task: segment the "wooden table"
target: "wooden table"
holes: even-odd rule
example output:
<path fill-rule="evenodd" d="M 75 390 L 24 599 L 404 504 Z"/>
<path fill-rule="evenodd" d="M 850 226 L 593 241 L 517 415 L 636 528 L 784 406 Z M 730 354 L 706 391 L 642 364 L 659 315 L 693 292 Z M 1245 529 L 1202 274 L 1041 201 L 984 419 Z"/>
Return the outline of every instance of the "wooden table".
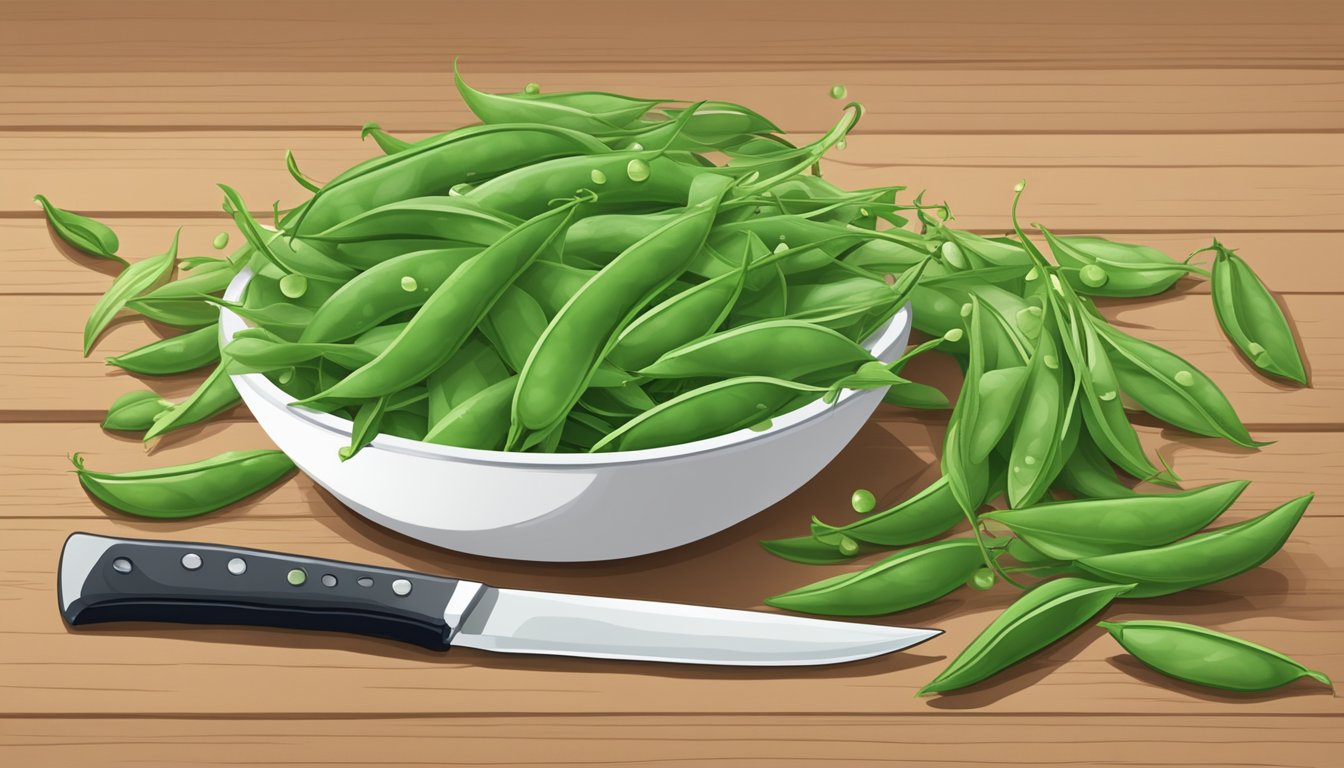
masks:
<path fill-rule="evenodd" d="M 1165 299 L 1110 305 L 1108 315 L 1198 364 L 1222 386 L 1257 436 L 1277 442 L 1257 452 L 1146 425 L 1142 436 L 1192 484 L 1241 477 L 1255 481 L 1231 517 L 1247 516 L 1311 489 L 1318 498 L 1284 551 L 1259 570 L 1188 595 L 1117 605 L 1110 616 L 1183 619 L 1244 635 L 1344 680 L 1344 459 L 1340 459 L 1344 346 L 1337 319 L 1344 285 L 1344 5 L 1334 2 L 941 3 L 548 3 L 50 2 L 0 5 L 0 245 L 4 259 L 0 448 L 3 476 L 0 590 L 0 764 L 13 765 L 166 764 L 686 764 L 702 760 L 765 765 L 854 762 L 1314 766 L 1340 765 L 1344 705 L 1311 683 L 1260 696 L 1227 696 L 1166 681 L 1142 669 L 1097 629 L 1085 629 L 1011 671 L 955 696 L 915 699 L 913 694 L 1012 598 L 1008 590 L 966 591 L 888 621 L 943 626 L 947 634 L 907 654 L 827 669 L 737 670 L 495 656 L 463 649 L 442 656 L 389 643 L 333 635 L 136 625 L 68 632 L 55 609 L 54 572 L 59 545 L 70 531 L 190 538 L 450 573 L 504 585 L 756 608 L 763 597 L 840 570 L 793 565 L 766 556 L 755 541 L 802 532 L 811 513 L 843 520 L 849 490 L 864 485 L 891 502 L 931 479 L 945 419 L 884 408 L 834 464 L 787 501 L 715 537 L 672 552 L 612 564 L 548 565 L 492 561 L 424 547 L 365 522 L 302 477 L 205 519 L 170 524 L 131 520 L 93 504 L 67 471 L 66 455 L 78 449 L 100 470 L 171 464 L 269 443 L 245 412 L 167 437 L 147 456 L 139 441 L 99 431 L 101 412 L 114 397 L 142 385 L 100 361 L 153 339 L 158 331 L 135 319 L 119 323 L 89 360 L 78 355 L 83 321 L 110 272 L 57 248 L 31 198 L 35 192 L 111 223 L 132 259 L 161 252 L 181 225 L 184 254 L 210 253 L 209 239 L 228 227 L 216 182 L 230 182 L 258 209 L 299 199 L 282 166 L 285 148 L 318 180 L 376 151 L 357 137 L 366 119 L 414 137 L 465 122 L 448 73 L 455 54 L 478 87 L 512 90 L 533 79 L 551 90 L 580 88 L 748 102 L 793 131 L 819 132 L 839 111 L 825 91 L 840 82 L 870 110 L 829 174 L 845 186 L 903 183 L 950 202 L 962 227 L 1002 233 L 1014 182 L 1029 179 L 1023 214 L 1057 230 L 1136 239 L 1182 255 L 1220 235 L 1252 263 L 1281 297 L 1303 340 L 1315 386 L 1291 388 L 1255 375 L 1217 331 L 1205 283 L 1192 283 Z M 144 382 L 173 398 L 191 392 L 197 376 Z"/>

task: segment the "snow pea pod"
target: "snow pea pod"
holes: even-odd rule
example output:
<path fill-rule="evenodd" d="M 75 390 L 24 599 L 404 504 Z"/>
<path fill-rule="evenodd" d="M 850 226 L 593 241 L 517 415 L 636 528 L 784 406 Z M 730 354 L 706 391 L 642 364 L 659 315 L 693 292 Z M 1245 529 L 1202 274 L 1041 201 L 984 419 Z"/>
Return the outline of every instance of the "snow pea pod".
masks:
<path fill-rule="evenodd" d="M 829 526 L 814 518 L 812 525 L 813 536 L 841 533 L 859 541 L 886 546 L 903 546 L 925 540 L 946 532 L 965 518 L 947 477 L 943 476 L 910 498 L 883 511 L 864 515 L 861 519 L 843 526 Z"/>
<path fill-rule="evenodd" d="M 1135 490 L 1118 479 L 1109 460 L 1096 445 L 1090 435 L 1085 432 L 1080 435 L 1075 449 L 1064 464 L 1056 480 L 1057 484 L 1078 498 L 1115 498 L 1130 497 L 1138 494 Z"/>
<path fill-rule="evenodd" d="M 1220 581 L 1256 567 L 1268 560 L 1283 546 L 1315 495 L 1309 493 L 1258 517 L 1191 537 L 1162 547 L 1080 558 L 1075 564 L 1079 569 L 1096 577 L 1114 582 L 1134 583 L 1138 586 L 1125 597 L 1140 598 L 1162 596 Z"/>
<path fill-rule="evenodd" d="M 683 272 L 687 262 L 704 241 L 729 182 L 721 177 L 705 176 L 695 186 L 687 212 L 637 242 L 585 283 L 553 318 L 522 369 L 514 403 L 509 446 L 521 449 L 523 437 L 545 434 L 558 427 L 590 381 L 600 361 L 635 315 Z"/>
<path fill-rule="evenodd" d="M 484 209 L 521 218 L 531 217 L 546 209 L 551 200 L 570 197 L 583 188 L 598 192 L 600 209 L 633 203 L 665 206 L 684 205 L 693 180 L 705 170 L 675 161 L 656 151 L 621 151 L 602 155 L 560 158 L 523 167 L 490 180 L 470 191 L 464 199 Z M 605 179 L 600 183 L 594 182 L 595 178 Z"/>
<path fill-rule="evenodd" d="M 1180 263 L 1151 247 L 1110 241 L 1100 237 L 1080 236 L 1056 236 L 1042 228 L 1053 255 L 1062 267 L 1061 276 L 1078 292 L 1093 295 L 1115 297 L 1138 297 L 1158 295 L 1168 290 L 1184 275 L 1203 272 L 1199 268 Z"/>
<path fill-rule="evenodd" d="M 249 212 L 240 195 L 231 187 L 221 184 L 225 197 L 223 208 L 232 218 L 258 257 L 282 269 L 285 273 L 302 275 L 307 278 L 320 281 L 340 283 L 354 276 L 355 269 L 333 258 L 304 239 L 287 236 L 281 232 L 267 229 L 258 224 Z"/>
<path fill-rule="evenodd" d="M 1266 444 L 1254 440 L 1226 397 L 1212 380 L 1184 359 L 1162 348 L 1123 333 L 1097 317 L 1088 315 L 1092 325 L 1105 344 L 1121 390 L 1148 412 L 1167 423 L 1198 434 L 1224 438 L 1244 447 L 1256 447 Z"/>
<path fill-rule="evenodd" d="M 807 613 L 837 616 L 873 616 L 903 611 L 938 599 L 961 587 L 982 564 L 980 548 L 973 539 L 954 539 L 908 549 L 886 558 L 861 571 L 825 579 L 764 600 L 767 605 Z"/>
<path fill-rule="evenodd" d="M 464 103 L 485 124 L 531 123 L 553 125 L 588 133 L 598 133 L 625 128 L 645 115 L 650 109 L 668 100 L 637 98 L 602 92 L 564 92 L 552 94 L 525 91 L 514 94 L 496 94 L 479 91 L 467 84 L 454 63 L 455 85 Z"/>
<path fill-rule="evenodd" d="M 1218 321 L 1225 334 L 1256 367 L 1269 373 L 1306 385 L 1307 377 L 1296 339 L 1281 308 L 1249 265 L 1234 252 L 1215 240 L 1212 247 L 1216 252 L 1211 281 L 1213 304 Z"/>
<path fill-rule="evenodd" d="M 345 368 L 357 368 L 371 361 L 388 342 L 384 340 L 381 344 L 350 344 L 325 342 L 289 342 L 239 334 L 225 347 L 224 352 L 233 362 L 233 373 L 264 372 L 290 367 L 322 356 Z"/>
<path fill-rule="evenodd" d="M 1076 443 L 1079 417 L 1076 407 L 1080 391 L 1079 377 L 1061 359 L 1054 328 L 1046 327 L 1039 335 L 1037 348 L 1031 360 L 1017 420 L 1013 428 L 1012 446 L 1008 477 L 1008 499 L 1013 508 L 1031 505 L 1043 497 Z"/>
<path fill-rule="evenodd" d="M 283 224 L 287 233 L 301 236 L 323 231 L 360 214 L 398 201 L 431 195 L 446 195 L 454 185 L 490 178 L 504 172 L 554 158 L 608 152 L 607 147 L 593 137 L 555 125 L 514 123 L 507 125 L 472 126 L 418 142 L 402 151 L 360 163 L 335 177 Z"/>
<path fill-rule="evenodd" d="M 509 432 L 510 412 L 518 377 L 514 375 L 494 383 L 460 403 L 432 425 L 424 438 L 426 442 L 487 450 L 498 450 L 503 448 Z"/>
<path fill-rule="evenodd" d="M 187 372 L 219 360 L 219 331 L 217 323 L 151 343 L 121 355 L 108 358 L 106 362 L 130 372 L 145 375 L 168 375 Z"/>
<path fill-rule="evenodd" d="M 126 308 L 138 313 L 151 321 L 179 328 L 198 328 L 217 323 L 219 310 L 205 299 L 205 294 L 172 298 L 156 298 L 144 297 L 126 302 Z"/>
<path fill-rule="evenodd" d="M 1310 669 L 1283 654 L 1245 640 L 1197 626 L 1176 622 L 1155 620 L 1124 622 L 1098 622 L 1124 649 L 1147 666 L 1163 674 L 1186 682 L 1226 690 L 1246 692 L 1265 691 L 1280 687 L 1303 677 L 1308 677 L 1333 688 L 1333 682 L 1324 673 Z"/>
<path fill-rule="evenodd" d="M 587 217 L 573 223 L 565 233 L 562 252 L 562 263 L 594 268 L 604 266 L 630 246 L 684 213 L 680 208 L 656 213 L 638 214 L 601 214 Z"/>
<path fill-rule="evenodd" d="M 1026 508 L 988 512 L 982 518 L 1001 523 L 1039 552 L 1058 560 L 1072 560 L 1168 544 L 1198 531 L 1216 519 L 1232 505 L 1249 483 L 1240 481 L 1221 483 L 1172 494 L 1134 496 L 1129 498 L 1076 500 L 1042 504 Z"/>
<path fill-rule="evenodd" d="M 362 399 L 388 394 L 423 379 L 453 356 L 507 288 L 560 234 L 581 200 L 573 200 L 520 225 L 459 267 L 421 306 L 404 330 L 377 358 L 356 370 L 318 397 Z"/>
<path fill-rule="evenodd" d="M 955 690 L 982 681 L 1053 643 L 1079 627 L 1107 606 L 1118 596 L 1125 595 L 1133 586 L 1129 584 L 1106 584 L 1078 578 L 1068 577 L 1045 582 L 1023 595 L 1001 614 L 983 631 L 932 681 L 919 690 L 918 695 Z"/>
<path fill-rule="evenodd" d="M 128 393 L 116 399 L 109 407 L 101 426 L 110 430 L 143 432 L 151 427 L 155 418 L 172 404 L 154 392 L 141 390 Z"/>
<path fill-rule="evenodd" d="M 39 203 L 49 224 L 62 241 L 85 253 L 101 258 L 119 262 L 125 267 L 130 265 L 125 259 L 117 255 L 120 240 L 111 228 L 99 221 L 54 206 L 43 194 L 34 195 L 34 200 Z"/>
<path fill-rule="evenodd" d="M 843 370 L 851 371 L 874 358 L 868 350 L 829 328 L 801 321 L 781 319 L 760 321 L 717 333 L 668 352 L 652 364 L 639 370 L 638 375 L 650 378 L 769 376 L 792 380 L 798 380 L 828 371 Z"/>
<path fill-rule="evenodd" d="M 541 306 L 548 317 L 554 317 L 573 295 L 579 291 L 587 281 L 596 275 L 597 271 L 569 266 L 549 261 L 541 260 L 536 262 L 518 278 L 517 285 L 529 293 Z"/>
<path fill-rule="evenodd" d="M 481 322 L 481 332 L 499 352 L 506 364 L 514 371 L 521 371 L 536 344 L 547 327 L 548 317 L 536 299 L 517 286 L 509 286 Z"/>
<path fill-rule="evenodd" d="M 114 279 L 112 284 L 95 305 L 86 322 L 83 333 L 83 355 L 87 357 L 99 335 L 103 332 L 120 310 L 132 299 L 146 292 L 162 281 L 171 271 L 177 256 L 180 229 L 175 235 L 169 250 L 162 254 L 139 261 L 127 267 Z"/>
<path fill-rule="evenodd" d="M 384 395 L 366 400 L 359 404 L 352 421 L 351 438 L 350 442 L 338 450 L 338 457 L 341 462 L 350 460 L 379 434 L 383 418 L 387 410 L 388 395 Z"/>
<path fill-rule="evenodd" d="M 239 403 L 241 399 L 229 375 L 229 359 L 222 356 L 221 362 L 187 399 L 174 405 L 156 417 L 153 424 L 146 432 L 143 438 L 146 442 L 166 432 L 203 421 Z"/>
<path fill-rule="evenodd" d="M 206 460 L 190 464 L 116 474 L 97 472 L 85 468 L 83 457 L 77 453 L 71 457 L 81 484 L 97 499 L 120 511 L 142 517 L 165 519 L 188 518 L 214 511 L 247 497 L 275 483 L 294 469 L 294 464 L 283 452 L 276 450 L 229 451 Z"/>
<path fill-rule="evenodd" d="M 357 275 L 338 289 L 320 305 L 299 338 L 305 342 L 328 342 L 341 341 L 357 335 L 404 311 L 421 306 L 428 298 L 455 270 L 482 249 L 468 246 L 414 252 L 387 260 Z"/>
<path fill-rule="evenodd" d="M 439 240 L 441 247 L 455 243 L 461 243 L 484 246 L 492 243 L 520 223 L 517 219 L 480 208 L 464 196 L 436 197 L 431 196 L 397 200 L 359 213 L 336 223 L 330 227 L 307 236 L 312 241 L 349 244 L 369 240 Z"/>
<path fill-rule="evenodd" d="M 430 426 L 438 423 L 447 413 L 470 397 L 491 385 L 509 377 L 510 372 L 497 351 L 478 336 L 472 335 L 447 362 L 428 377 L 428 422 Z"/>

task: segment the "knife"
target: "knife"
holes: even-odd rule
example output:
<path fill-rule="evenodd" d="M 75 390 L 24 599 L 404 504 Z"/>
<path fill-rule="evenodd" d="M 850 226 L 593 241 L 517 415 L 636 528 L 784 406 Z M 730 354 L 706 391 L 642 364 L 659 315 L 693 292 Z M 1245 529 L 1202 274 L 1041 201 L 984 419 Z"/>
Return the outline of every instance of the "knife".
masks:
<path fill-rule="evenodd" d="M 64 620 L 72 626 L 122 621 L 247 625 L 346 632 L 403 641 L 439 651 L 456 645 L 496 652 L 718 665 L 771 666 L 831 664 L 867 658 L 908 648 L 940 634 L 941 630 L 868 625 L 690 605 L 497 588 L 475 582 L 413 572 L 250 549 L 200 543 L 128 539 L 75 533 L 65 541 L 59 567 L 58 601 Z"/>

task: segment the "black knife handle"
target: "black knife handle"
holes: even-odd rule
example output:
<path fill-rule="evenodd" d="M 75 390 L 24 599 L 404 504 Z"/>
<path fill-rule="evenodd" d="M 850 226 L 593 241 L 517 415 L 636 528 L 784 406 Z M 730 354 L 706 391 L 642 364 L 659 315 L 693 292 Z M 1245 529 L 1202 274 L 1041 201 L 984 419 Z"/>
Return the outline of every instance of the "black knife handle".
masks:
<path fill-rule="evenodd" d="M 336 631 L 394 639 L 438 650 L 448 649 L 456 618 L 466 614 L 482 589 L 480 584 L 418 573 L 248 549 L 199 543 L 126 539 L 75 533 L 68 538 L 61 555 L 58 601 L 64 618 L 71 625 L 124 621 L 150 621 L 201 624 L 228 624 Z"/>

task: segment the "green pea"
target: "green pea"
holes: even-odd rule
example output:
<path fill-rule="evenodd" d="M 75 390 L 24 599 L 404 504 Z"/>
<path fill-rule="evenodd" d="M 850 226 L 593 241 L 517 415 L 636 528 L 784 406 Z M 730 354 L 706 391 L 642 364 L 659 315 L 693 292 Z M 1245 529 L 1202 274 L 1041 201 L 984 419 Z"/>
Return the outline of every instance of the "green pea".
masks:
<path fill-rule="evenodd" d="M 1079 278 L 1084 285 L 1090 288 L 1098 288 L 1106 284 L 1109 278 L 1105 270 L 1097 264 L 1089 264 L 1079 269 Z"/>
<path fill-rule="evenodd" d="M 833 616 L 872 616 L 903 611 L 938 599 L 960 587 L 982 563 L 980 550 L 974 539 L 954 539 L 905 550 L 882 560 L 861 571 L 829 578 L 764 600 L 767 605 L 796 611 Z"/>
<path fill-rule="evenodd" d="M 294 463 L 279 450 L 256 450 L 227 452 L 206 460 L 190 464 L 116 474 L 88 470 L 81 455 L 76 453 L 72 458 L 80 483 L 99 500 L 118 510 L 135 516 L 165 519 L 177 519 L 197 516 L 222 508 L 251 495 L 273 484 L 294 469 Z"/>
<path fill-rule="evenodd" d="M 767 552 L 783 559 L 803 564 L 818 565 L 838 564 L 852 561 L 861 550 L 862 545 L 847 537 L 842 538 L 855 543 L 852 551 L 842 552 L 840 548 L 840 536 L 818 538 L 811 535 L 759 542 Z"/>
<path fill-rule="evenodd" d="M 950 240 L 943 243 L 941 247 L 941 254 L 943 259 L 954 268 L 960 270 L 968 269 L 970 266 L 965 256 L 956 242 Z"/>
<path fill-rule="evenodd" d="M 43 195 L 34 195 L 34 200 L 40 204 L 49 224 L 62 241 L 83 252 L 101 258 L 119 262 L 124 266 L 128 266 L 128 262 L 116 254 L 120 244 L 118 238 L 111 228 L 99 221 L 65 210 L 57 208 Z"/>
<path fill-rule="evenodd" d="M 1090 499 L 1049 503 L 1026 508 L 989 512 L 981 518 L 1002 523 L 1037 551 L 1059 560 L 1071 560 L 1168 544 L 1202 529 L 1225 512 L 1240 495 L 1249 483 L 1242 481 L 1222 483 L 1178 493 L 1106 499 Z"/>
<path fill-rule="evenodd" d="M 1333 688 L 1329 677 L 1271 649 L 1232 636 L 1189 624 L 1156 620 L 1140 621 L 1098 623 L 1128 652 L 1149 667 L 1165 675 L 1187 682 L 1219 689 L 1246 692 L 1265 691 L 1280 687 L 1303 677 L 1308 677 Z"/>
<path fill-rule="evenodd" d="M 845 98 L 847 94 L 847 90 L 845 86 L 841 84 L 831 86 L 830 93 L 831 98 L 839 100 Z"/>
<path fill-rule="evenodd" d="M 851 496 L 851 505 L 855 512 L 862 514 L 870 512 L 876 507 L 876 499 L 874 495 L 871 491 L 864 489 L 856 489 Z"/>
<path fill-rule="evenodd" d="M 528 95 L 536 95 L 540 93 L 541 89 L 539 84 L 534 82 L 529 82 L 524 88 L 524 93 Z"/>
<path fill-rule="evenodd" d="M 1067 577 L 1045 582 L 1024 594 L 989 625 L 932 681 L 919 690 L 918 695 L 955 690 L 982 681 L 1053 643 L 1079 627 L 1107 606 L 1115 597 L 1125 594 L 1133 585 L 1100 583 L 1078 578 Z"/>
<path fill-rule="evenodd" d="M 107 363 L 133 373 L 145 375 L 168 375 L 187 372 L 219 360 L 219 327 L 213 324 L 154 342 L 121 355 L 108 358 Z"/>
<path fill-rule="evenodd" d="M 1215 240 L 1213 247 L 1216 253 L 1211 281 L 1214 307 L 1218 321 L 1224 332 L 1257 367 L 1271 374 L 1307 384 L 1305 369 L 1294 334 L 1277 302 L 1250 266 L 1234 252 Z"/>
<path fill-rule="evenodd" d="M 288 298 L 295 299 L 302 297 L 306 291 L 308 286 L 308 281 L 302 274 L 288 274 L 281 278 L 279 285 L 282 294 Z"/>
<path fill-rule="evenodd" d="M 151 427 L 155 418 L 172 405 L 156 393 L 148 391 L 134 391 L 121 396 L 112 403 L 101 425 L 104 429 L 120 431 L 130 431 L 143 432 Z"/>
<path fill-rule="evenodd" d="M 226 232 L 220 232 L 212 239 L 212 246 L 217 250 L 221 250 L 228 246 L 229 238 L 229 234 Z"/>
<path fill-rule="evenodd" d="M 975 589 L 983 591 L 992 588 L 996 581 L 996 577 L 993 571 L 987 568 L 980 568 L 974 573 L 969 581 L 969 586 Z"/>
<path fill-rule="evenodd" d="M 1274 555 L 1286 541 L 1315 495 L 1309 494 L 1286 503 L 1264 515 L 1188 538 L 1166 546 L 1083 558 L 1075 563 L 1079 569 L 1094 576 L 1114 582 L 1135 583 L 1136 587 L 1127 597 L 1140 598 L 1167 595 L 1223 580 L 1258 566 Z"/>

